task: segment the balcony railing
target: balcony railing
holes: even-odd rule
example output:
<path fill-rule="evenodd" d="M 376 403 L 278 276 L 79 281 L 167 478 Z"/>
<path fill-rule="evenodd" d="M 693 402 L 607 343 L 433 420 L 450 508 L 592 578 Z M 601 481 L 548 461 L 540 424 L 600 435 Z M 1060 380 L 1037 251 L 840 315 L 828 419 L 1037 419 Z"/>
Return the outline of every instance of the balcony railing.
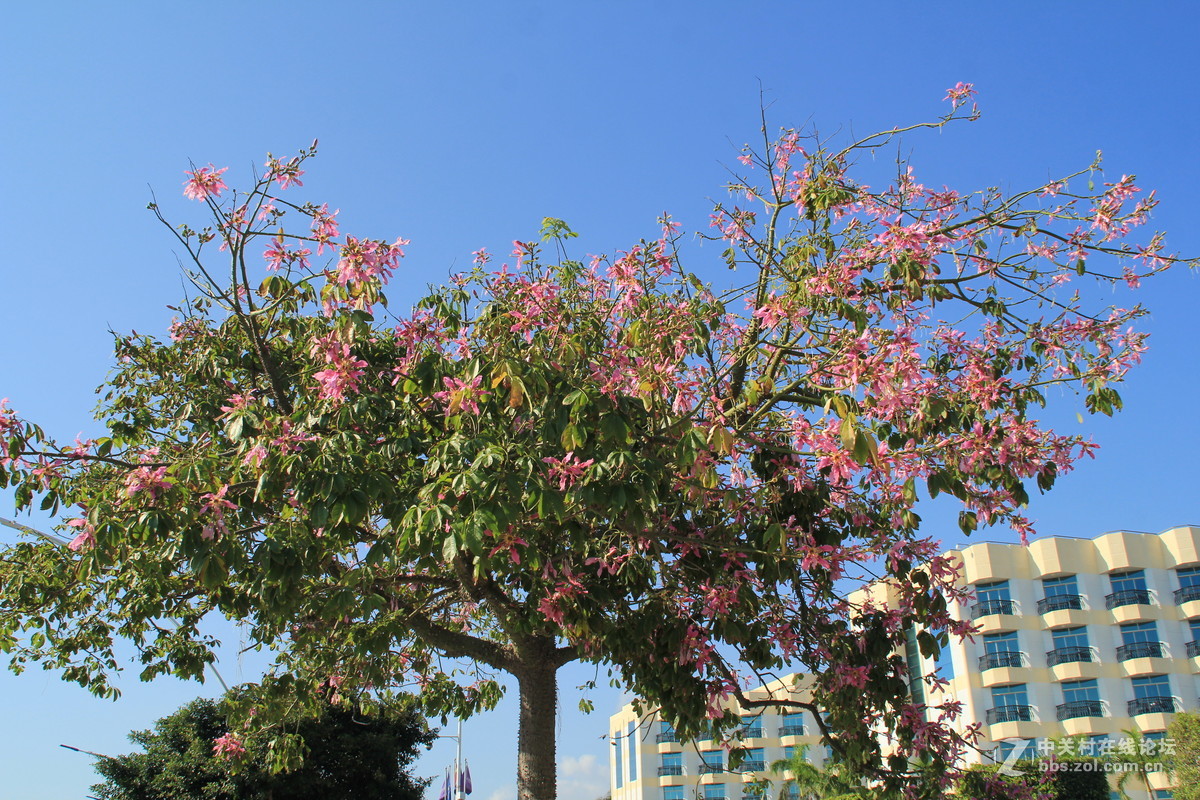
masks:
<path fill-rule="evenodd" d="M 700 765 L 699 770 L 700 774 L 704 775 L 707 774 L 716 774 L 723 773 L 725 770 L 722 764 L 711 764 L 705 763 Z"/>
<path fill-rule="evenodd" d="M 1055 649 L 1046 653 L 1046 657 L 1047 665 L 1051 667 L 1064 663 L 1089 662 L 1094 661 L 1093 652 L 1090 647 L 1082 646 L 1070 646 Z"/>
<path fill-rule="evenodd" d="M 1152 713 L 1175 713 L 1174 697 L 1166 696 L 1140 698 L 1129 701 L 1127 707 L 1129 716 Z"/>
<path fill-rule="evenodd" d="M 662 765 L 664 766 L 659 766 L 657 772 L 658 776 L 679 776 L 683 774 L 683 769 L 682 765 Z"/>
<path fill-rule="evenodd" d="M 1107 609 L 1112 609 L 1123 606 L 1139 604 L 1151 605 L 1151 600 L 1150 591 L 1143 589 L 1134 589 L 1115 592 L 1106 596 L 1105 603 Z"/>
<path fill-rule="evenodd" d="M 742 728 L 740 732 L 742 738 L 763 738 L 763 729 L 761 725 Z"/>
<path fill-rule="evenodd" d="M 1118 661 L 1124 661 L 1136 658 L 1163 657 L 1163 647 L 1161 642 L 1147 641 L 1145 642 L 1136 642 L 1121 646 L 1116 648 L 1116 656 Z"/>
<path fill-rule="evenodd" d="M 1179 589 L 1174 592 L 1174 599 L 1177 606 L 1190 601 L 1200 600 L 1200 585 L 1193 585 Z"/>
<path fill-rule="evenodd" d="M 1045 614 L 1056 610 L 1073 609 L 1079 610 L 1082 609 L 1082 596 L 1075 594 L 1062 594 L 1060 595 L 1053 595 L 1038 601 L 1037 606 L 1037 610 L 1039 614 Z"/>
<path fill-rule="evenodd" d="M 1056 706 L 1056 715 L 1058 721 L 1084 717 L 1103 717 L 1103 708 L 1100 700 L 1085 700 L 1066 703 Z"/>
<path fill-rule="evenodd" d="M 766 764 L 764 760 L 744 760 L 739 768 L 742 772 L 759 771 L 764 771 L 766 768 Z"/>
<path fill-rule="evenodd" d="M 1001 651 L 986 654 L 980 657 L 978 663 L 980 672 L 981 671 L 1002 667 L 1021 667 L 1024 662 L 1023 653 L 1019 651 Z"/>
<path fill-rule="evenodd" d="M 1015 605 L 1014 601 L 1007 599 L 998 599 L 980 602 L 973 607 L 973 618 L 977 618 L 990 615 L 999 614 L 1015 614 Z"/>
<path fill-rule="evenodd" d="M 1196 657 L 1200 656 L 1200 640 L 1187 642 L 1186 651 L 1188 657 Z"/>
<path fill-rule="evenodd" d="M 986 711 L 986 720 L 988 725 L 1007 722 L 1024 721 L 1032 721 L 1032 710 L 1030 706 L 1026 705 L 1003 705 Z"/>
<path fill-rule="evenodd" d="M 678 743 L 679 741 L 677 734 L 673 731 L 660 733 L 656 737 L 656 743 Z"/>
<path fill-rule="evenodd" d="M 804 726 L 801 724 L 785 724 L 780 726 L 779 731 L 779 736 L 803 736 L 805 732 Z"/>

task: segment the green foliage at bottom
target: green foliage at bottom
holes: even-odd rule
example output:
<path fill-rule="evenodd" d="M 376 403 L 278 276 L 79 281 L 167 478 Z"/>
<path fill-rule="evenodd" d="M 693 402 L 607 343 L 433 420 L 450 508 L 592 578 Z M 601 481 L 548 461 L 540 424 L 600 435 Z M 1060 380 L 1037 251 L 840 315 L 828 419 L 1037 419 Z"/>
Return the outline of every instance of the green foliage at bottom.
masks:
<path fill-rule="evenodd" d="M 308 751 L 302 767 L 289 772 L 271 773 L 264 757 L 245 756 L 234 760 L 214 754 L 214 740 L 228 733 L 224 703 L 201 699 L 158 721 L 153 730 L 135 731 L 128 737 L 145 752 L 99 759 L 95 768 L 107 780 L 91 789 L 102 800 L 350 800 L 421 800 L 426 782 L 412 777 L 408 770 L 419 746 L 428 746 L 434 737 L 420 716 L 410 711 L 393 711 L 366 718 L 350 710 L 332 707 L 321 717 L 298 722 L 297 731 Z"/>
<path fill-rule="evenodd" d="M 999 775 L 997 765 L 981 765 L 972 767 L 965 772 L 958 785 L 954 800 L 1017 800 L 1021 798 L 1037 798 L 1039 789 L 1048 793 L 1049 800 L 1108 800 L 1110 793 L 1107 777 L 1098 759 L 1059 757 L 1053 763 L 1055 768 L 1049 782 L 1042 787 L 1041 780 L 1048 761 L 1022 761 L 1017 763 L 1016 770 L 1023 774 L 1016 776 Z"/>

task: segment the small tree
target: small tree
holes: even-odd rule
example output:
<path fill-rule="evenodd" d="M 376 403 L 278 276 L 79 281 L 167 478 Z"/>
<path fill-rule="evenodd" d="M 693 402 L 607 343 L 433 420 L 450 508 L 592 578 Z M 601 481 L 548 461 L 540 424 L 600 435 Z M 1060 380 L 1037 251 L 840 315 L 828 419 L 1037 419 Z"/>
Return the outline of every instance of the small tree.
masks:
<path fill-rule="evenodd" d="M 1166 759 L 1172 775 L 1175 787 L 1173 791 L 1176 800 L 1200 800 L 1200 714 L 1193 712 L 1184 712 L 1176 715 L 1167 731 L 1167 740 L 1172 748 Z"/>
<path fill-rule="evenodd" d="M 1154 795 L 1150 782 L 1150 774 L 1160 770 L 1165 760 L 1159 752 L 1159 743 L 1153 740 L 1147 739 L 1139 729 L 1122 730 L 1124 737 L 1124 746 L 1120 748 L 1110 757 L 1110 761 L 1122 765 L 1117 780 L 1117 790 L 1123 800 L 1131 800 L 1128 789 L 1133 784 L 1140 784 L 1149 799 Z"/>
<path fill-rule="evenodd" d="M 806 758 L 810 748 L 806 745 L 796 747 L 790 757 L 774 761 L 768 766 L 772 772 L 784 778 L 777 800 L 787 800 L 795 794 L 801 800 L 831 800 L 835 798 L 864 796 L 860 782 L 844 774 L 842 767 L 836 763 L 826 764 L 824 769 L 816 767 Z M 785 777 L 788 772 L 792 777 Z"/>
<path fill-rule="evenodd" d="M 201 698 L 156 723 L 153 730 L 134 731 L 129 737 L 143 752 L 99 759 L 95 768 L 107 780 L 91 788 L 103 800 L 351 800 L 421 800 L 427 781 L 414 779 L 408 769 L 420 746 L 428 747 L 434 737 L 420 716 L 410 711 L 392 711 L 369 718 L 344 708 L 330 707 L 320 717 L 296 722 L 297 734 L 307 752 L 303 767 L 289 772 L 273 772 L 263 755 L 246 752 L 240 737 L 231 732 L 227 720 L 228 705 Z"/>
<path fill-rule="evenodd" d="M 164 342 L 143 334 L 120 337 L 100 411 L 109 435 L 65 445 L 7 411 L 0 411 L 0 483 L 13 487 L 18 506 L 65 512 L 72 547 L 21 541 L 0 557 L 0 642 L 17 670 L 36 660 L 107 696 L 116 636 L 139 647 L 145 679 L 164 673 L 197 678 L 214 655 L 200 623 L 211 612 L 247 622 L 252 640 L 277 652 L 251 721 L 286 764 L 287 741 L 267 735 L 288 703 L 318 707 L 331 681 L 349 698 L 415 687 L 427 712 L 466 715 L 495 705 L 506 672 L 519 691 L 518 800 L 555 800 L 557 669 L 577 659 L 604 665 L 687 738 L 736 725 L 731 695 L 743 710 L 779 704 L 808 710 L 850 774 L 864 776 L 881 798 L 935 796 L 962 743 L 947 722 L 956 709 L 916 706 L 900 651 L 912 627 L 926 656 L 971 627 L 949 615 L 957 577 L 938 540 L 922 534 L 914 508 L 922 494 L 956 498 L 962 530 L 1006 522 L 1028 533 L 1022 507 L 1093 447 L 1038 422 L 1048 394 L 1078 390 L 1088 411 L 1111 414 L 1121 405 L 1115 387 L 1144 350 L 1139 307 L 1106 308 L 1086 286 L 1130 286 L 1173 263 L 1158 234 L 1127 242 L 1155 205 L 1127 176 L 1095 187 L 1100 165 L 1015 195 L 924 187 L 903 163 L 889 186 L 874 189 L 852 175 L 856 161 L 897 140 L 899 128 L 840 147 L 793 130 L 742 153 L 730 203 L 716 207 L 711 231 L 735 280 L 714 289 L 681 267 L 677 224 L 611 258 L 572 260 L 566 224 L 547 218 L 540 241 L 516 243 L 511 262 L 497 271 L 481 251 L 474 270 L 433 291 L 409 313 L 387 320 L 384 288 L 406 244 L 344 235 L 328 205 L 289 200 L 311 150 L 287 162 L 272 157 L 245 193 L 228 192 L 221 168 L 192 169 L 184 190 L 212 215 L 208 227 L 173 227 L 196 288 Z M 746 697 L 744 686 L 797 667 L 816 676 L 811 701 Z M 893 604 L 853 602 L 843 589 L 871 576 L 894 584 Z M 949 90 L 950 113 L 906 132 L 975 118 L 969 85 Z"/>

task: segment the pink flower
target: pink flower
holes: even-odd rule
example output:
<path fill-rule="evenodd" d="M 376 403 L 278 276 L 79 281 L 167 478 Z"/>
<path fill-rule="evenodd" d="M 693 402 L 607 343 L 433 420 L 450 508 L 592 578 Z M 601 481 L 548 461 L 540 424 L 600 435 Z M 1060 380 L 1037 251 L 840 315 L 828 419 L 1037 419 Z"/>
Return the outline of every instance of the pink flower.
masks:
<path fill-rule="evenodd" d="M 233 758 L 241 756 L 245 754 L 246 750 L 243 744 L 237 737 L 229 732 L 214 740 L 213 749 L 214 756 L 225 758 Z"/>
<path fill-rule="evenodd" d="M 173 486 L 173 482 L 167 479 L 167 467 L 163 466 L 158 468 L 140 467 L 129 474 L 125 479 L 126 491 L 129 498 L 141 492 L 148 492 L 153 498 L 157 498 L 159 494 Z"/>
<path fill-rule="evenodd" d="M 258 467 L 267 456 L 268 452 L 265 446 L 261 444 L 257 444 L 247 452 L 243 460 L 243 464 L 252 464 Z"/>
<path fill-rule="evenodd" d="M 563 459 L 545 458 L 541 461 L 550 465 L 550 472 L 552 479 L 557 477 L 560 491 L 565 491 L 568 487 L 573 486 L 586 471 L 588 467 L 594 463 L 594 459 L 589 459 L 585 461 L 579 461 L 571 451 Z"/>
<path fill-rule="evenodd" d="M 81 518 L 68 521 L 66 525 L 79 529 L 79 532 L 68 545 L 69 549 L 75 552 L 78 552 L 95 544 L 94 528 L 90 525 L 86 519 Z"/>
<path fill-rule="evenodd" d="M 190 178 L 184 182 L 184 195 L 190 199 L 205 200 L 209 197 L 218 197 L 223 189 L 229 188 L 220 177 L 228 168 L 216 169 L 211 163 L 207 166 L 193 171 L 184 171 Z"/>
<path fill-rule="evenodd" d="M 950 100 L 954 108 L 957 108 L 978 93 L 973 88 L 973 84 L 969 83 L 958 82 L 956 85 L 948 90 L 945 100 Z"/>

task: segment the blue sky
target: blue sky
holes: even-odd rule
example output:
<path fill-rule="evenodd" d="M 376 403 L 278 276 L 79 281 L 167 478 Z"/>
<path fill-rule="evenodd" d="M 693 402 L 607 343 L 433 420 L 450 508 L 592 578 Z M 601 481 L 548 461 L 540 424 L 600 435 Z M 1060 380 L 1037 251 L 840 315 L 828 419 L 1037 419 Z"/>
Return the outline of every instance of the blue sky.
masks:
<path fill-rule="evenodd" d="M 95 430 L 88 414 L 111 360 L 107 329 L 162 332 L 182 291 L 171 240 L 145 209 L 153 188 L 170 218 L 197 220 L 179 191 L 187 161 L 229 165 L 232 186 L 270 151 L 283 156 L 319 137 L 322 152 L 305 177 L 306 196 L 342 209 L 343 229 L 363 235 L 411 238 L 405 273 L 394 280 L 393 306 L 466 264 L 477 247 L 505 254 L 514 238 L 530 238 L 545 215 L 563 218 L 582 234 L 580 251 L 609 252 L 656 233 L 655 218 L 667 209 L 689 229 L 702 229 L 740 144 L 756 137 L 761 90 L 772 126 L 818 125 L 823 133 L 863 133 L 938 115 L 946 88 L 962 80 L 975 83 L 985 117 L 978 123 L 905 141 L 922 181 L 968 190 L 990 185 L 1019 189 L 1083 166 L 1102 148 L 1110 178 L 1133 172 L 1163 200 L 1153 225 L 1170 231 L 1172 249 L 1198 254 L 1197 184 L 1194 34 L 1200 13 L 1190 2 L 1045 4 L 716 2 L 315 3 L 13 3 L 0 33 L 0 290 L 6 331 L 0 339 L 0 396 L 62 437 Z M 1200 276 L 1182 272 L 1148 283 L 1140 298 L 1150 307 L 1151 352 L 1123 392 L 1128 410 L 1117 418 L 1083 423 L 1103 449 L 1030 509 L 1042 534 L 1089 536 L 1117 528 L 1153 531 L 1200 520 L 1196 501 L 1200 349 L 1194 319 Z M 125 699 L 108 704 L 41 672 L 0 677 L 2 795 L 27 800 L 82 798 L 95 778 L 87 758 L 58 748 L 60 742 L 111 754 L 125 750 L 124 734 L 217 687 L 124 680 Z M 591 718 L 576 714 L 574 686 L 593 676 L 578 668 L 564 672 L 560 746 L 563 800 L 593 800 L 606 790 L 605 718 L 619 700 L 615 690 L 599 691 Z M 467 748 L 480 800 L 507 800 L 514 795 L 515 707 L 510 704 L 465 726 Z M 424 775 L 439 775 L 453 747 L 446 742 L 418 766 Z M 690 268 L 720 277 L 711 248 L 696 250 Z M 222 661 L 227 679 L 253 678 L 255 664 Z M 1053 418 L 1079 430 L 1070 404 Z"/>

